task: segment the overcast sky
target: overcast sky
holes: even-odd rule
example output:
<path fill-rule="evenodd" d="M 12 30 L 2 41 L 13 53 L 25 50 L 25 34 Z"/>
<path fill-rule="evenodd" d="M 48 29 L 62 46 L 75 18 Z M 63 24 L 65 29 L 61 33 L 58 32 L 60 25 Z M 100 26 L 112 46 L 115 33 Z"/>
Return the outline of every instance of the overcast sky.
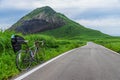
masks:
<path fill-rule="evenodd" d="M 116 36 L 120 36 L 120 0 L 0 0 L 0 28 L 5 29 L 9 27 L 17 21 L 22 17 L 38 7 L 49 6 L 51 7 L 58 12 L 65 14 L 66 16 L 75 21 L 89 28 L 95 29 L 108 34 Z"/>

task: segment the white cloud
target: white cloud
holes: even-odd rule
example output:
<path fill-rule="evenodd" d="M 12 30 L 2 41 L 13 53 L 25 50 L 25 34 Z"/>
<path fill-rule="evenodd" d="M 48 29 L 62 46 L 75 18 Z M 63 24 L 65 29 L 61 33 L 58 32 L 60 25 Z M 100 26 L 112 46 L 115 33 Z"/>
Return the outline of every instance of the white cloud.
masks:
<path fill-rule="evenodd" d="M 77 22 L 83 25 L 88 27 L 89 28 L 96 29 L 94 30 L 99 30 L 107 34 L 114 35 L 120 35 L 120 18 L 112 19 L 114 18 L 103 18 L 103 19 L 89 20 L 77 20 Z"/>
<path fill-rule="evenodd" d="M 28 9 L 29 10 L 44 6 L 50 6 L 57 11 L 63 13 L 69 17 L 72 18 L 72 16 L 74 16 L 89 10 L 92 9 L 101 9 L 106 10 L 113 9 L 111 10 L 116 9 L 120 9 L 120 1 L 118 0 L 2 0 L 0 5 L 0 9 L 6 9 L 4 8 L 13 9 L 20 9 L 24 10 Z"/>
<path fill-rule="evenodd" d="M 53 7 L 54 8 L 63 8 L 61 9 L 66 8 L 79 8 L 84 10 L 90 8 L 110 8 L 115 7 L 113 8 L 118 7 L 120 7 L 120 4 L 119 6 L 120 1 L 118 0 L 3 0 L 1 1 L 1 5 L 0 7 L 2 8 L 6 8 L 4 7 L 9 8 L 24 9 L 29 9 L 33 8 L 31 9 L 35 8 L 48 5 L 49 6 Z"/>
<path fill-rule="evenodd" d="M 9 28 L 10 26 L 10 24 L 2 23 L 4 24 L 0 24 L 0 30 L 4 30 Z M 3 26 L 4 26 L 4 27 L 3 28 Z"/>
<path fill-rule="evenodd" d="M 77 15 L 91 9 L 101 9 L 106 10 L 113 9 L 111 10 L 116 9 L 120 9 L 120 1 L 118 0 L 1 0 L 0 5 L 0 9 L 19 9 L 17 10 L 21 9 L 24 10 L 28 9 L 29 10 L 44 6 L 49 6 L 56 10 L 57 11 L 63 13 L 69 17 Z"/>

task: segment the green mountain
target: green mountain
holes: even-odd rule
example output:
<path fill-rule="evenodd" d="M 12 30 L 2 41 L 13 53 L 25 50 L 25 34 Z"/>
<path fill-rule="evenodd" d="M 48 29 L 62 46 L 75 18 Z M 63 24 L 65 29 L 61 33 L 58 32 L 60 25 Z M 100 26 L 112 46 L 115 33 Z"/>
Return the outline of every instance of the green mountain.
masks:
<path fill-rule="evenodd" d="M 52 36 L 60 38 L 72 38 L 89 37 L 106 37 L 109 35 L 104 34 L 99 31 L 90 29 L 89 28 L 85 28 L 85 27 L 71 20 L 64 15 L 60 13 L 58 13 L 51 8 L 47 6 L 40 8 L 38 8 L 34 10 L 30 13 L 23 17 L 16 23 L 10 28 L 10 30 L 14 30 L 18 32 L 21 32 L 25 34 L 34 33 L 39 33 Z"/>
<path fill-rule="evenodd" d="M 61 15 L 58 15 L 60 14 L 56 12 L 51 8 L 47 6 L 40 8 L 38 8 L 34 10 L 30 13 L 23 17 L 16 23 L 13 25 L 12 26 L 10 29 L 10 30 L 14 30 L 18 32 L 21 32 L 25 34 L 31 33 L 35 33 L 48 30 L 54 29 L 62 26 L 65 25 L 65 22 Z"/>

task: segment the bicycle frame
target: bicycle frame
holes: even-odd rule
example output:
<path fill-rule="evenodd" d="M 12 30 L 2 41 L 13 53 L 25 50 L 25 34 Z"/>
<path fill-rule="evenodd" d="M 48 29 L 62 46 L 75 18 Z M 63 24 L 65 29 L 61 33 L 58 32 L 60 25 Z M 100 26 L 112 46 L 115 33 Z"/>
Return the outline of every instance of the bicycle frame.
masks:
<path fill-rule="evenodd" d="M 32 51 L 32 54 L 30 54 L 32 57 L 33 59 L 34 57 L 37 52 L 39 47 L 35 44 L 37 43 L 35 41 L 34 46 L 33 46 L 28 49 Z M 35 48 L 33 52 L 32 49 L 32 48 Z"/>
<path fill-rule="evenodd" d="M 31 47 L 29 47 L 27 43 L 25 43 L 26 47 L 25 45 L 25 49 L 22 49 L 19 51 L 16 57 L 16 64 L 19 70 L 25 70 L 29 69 L 33 61 L 34 62 L 35 60 L 35 62 L 40 63 L 38 62 L 42 63 L 40 62 L 41 60 L 40 54 L 41 55 L 40 53 L 39 55 L 39 47 L 40 49 L 42 45 L 43 47 L 44 42 L 43 44 L 43 41 L 35 41 L 33 46 Z M 39 44 L 40 42 L 40 46 Z M 24 48 L 24 46 L 22 47 Z M 40 52 L 41 53 L 41 49 Z M 26 62 L 25 63 L 25 61 L 26 61 Z"/>

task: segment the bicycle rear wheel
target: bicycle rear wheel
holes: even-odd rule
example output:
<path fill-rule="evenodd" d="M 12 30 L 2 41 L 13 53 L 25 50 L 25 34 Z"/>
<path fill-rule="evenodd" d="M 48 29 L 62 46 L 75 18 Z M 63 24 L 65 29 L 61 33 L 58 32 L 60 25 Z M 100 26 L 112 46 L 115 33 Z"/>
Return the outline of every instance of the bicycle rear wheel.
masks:
<path fill-rule="evenodd" d="M 36 51 L 38 52 L 35 54 L 35 59 L 37 63 L 43 63 L 45 60 L 45 55 L 44 48 L 40 48 Z"/>
<path fill-rule="evenodd" d="M 32 61 L 30 54 L 31 51 L 29 49 L 28 51 L 24 50 L 20 50 L 17 55 L 16 58 L 16 65 L 19 70 L 23 71 L 24 70 L 28 70 L 30 68 L 31 64 L 31 59 Z"/>

